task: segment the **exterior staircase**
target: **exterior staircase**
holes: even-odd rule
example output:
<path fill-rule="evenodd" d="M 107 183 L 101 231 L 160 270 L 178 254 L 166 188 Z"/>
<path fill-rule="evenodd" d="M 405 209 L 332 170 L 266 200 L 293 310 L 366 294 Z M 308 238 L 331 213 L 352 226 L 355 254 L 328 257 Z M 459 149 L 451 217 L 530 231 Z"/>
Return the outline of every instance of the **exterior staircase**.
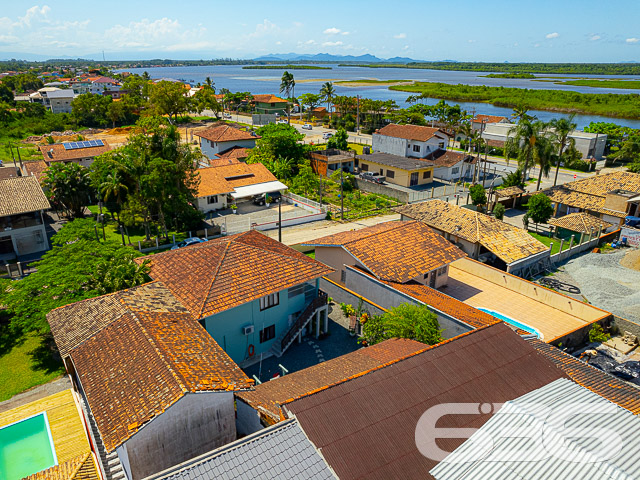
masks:
<path fill-rule="evenodd" d="M 305 309 L 300 314 L 288 330 L 283 332 L 276 340 L 271 348 L 271 352 L 277 357 L 281 357 L 284 353 L 295 340 L 300 333 L 311 321 L 313 317 L 321 307 L 326 306 L 328 298 L 326 293 L 320 291 L 317 297 L 309 303 Z"/>

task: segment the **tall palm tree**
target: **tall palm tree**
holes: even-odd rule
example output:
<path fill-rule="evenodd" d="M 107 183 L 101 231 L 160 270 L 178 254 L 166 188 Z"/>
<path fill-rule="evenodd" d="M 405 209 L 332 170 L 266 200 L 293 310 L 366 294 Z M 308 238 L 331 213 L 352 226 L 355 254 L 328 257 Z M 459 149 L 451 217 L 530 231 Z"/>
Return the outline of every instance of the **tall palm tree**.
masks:
<path fill-rule="evenodd" d="M 554 153 L 554 145 L 552 141 L 545 136 L 539 138 L 536 144 L 534 159 L 539 169 L 536 191 L 540 190 L 541 179 L 543 175 L 548 178 L 553 161 Z M 559 158 L 558 163 L 559 165 Z"/>
<path fill-rule="evenodd" d="M 328 110 L 331 115 L 331 106 L 333 98 L 336 92 L 332 82 L 325 82 L 321 88 L 320 93 L 326 101 Z"/>
<path fill-rule="evenodd" d="M 536 161 L 540 150 L 536 145 L 543 137 L 546 124 L 540 121 L 532 121 L 524 117 L 518 124 L 509 130 L 507 143 L 505 146 L 505 152 L 516 151 L 519 165 L 522 169 L 523 179 L 524 183 L 527 178 L 527 173 L 529 166 Z"/>
<path fill-rule="evenodd" d="M 575 144 L 575 140 L 569 137 L 570 133 L 577 128 L 577 124 L 574 122 L 575 114 L 571 114 L 568 118 L 552 119 L 549 124 L 553 128 L 552 137 L 552 141 L 558 148 L 558 159 L 556 167 L 554 182 L 553 186 L 556 186 L 561 162 L 564 150 L 571 145 Z"/>
<path fill-rule="evenodd" d="M 288 100 L 294 96 L 295 88 L 295 82 L 293 74 L 285 71 L 281 79 L 280 90 L 280 94 L 284 93 Z M 290 107 L 288 102 L 287 105 L 288 121 L 290 124 Z"/>
<path fill-rule="evenodd" d="M 512 120 L 517 120 L 518 123 L 523 120 L 533 121 L 536 117 L 528 114 L 529 109 L 526 105 L 515 106 L 511 115 Z"/>
<path fill-rule="evenodd" d="M 114 198 L 118 206 L 118 211 L 120 211 L 122 207 L 122 196 L 128 192 L 128 187 L 123 181 L 118 171 L 113 171 L 107 175 L 105 181 L 100 184 L 99 188 L 100 192 L 103 196 L 105 203 L 111 198 Z M 120 223 L 119 214 L 118 215 L 118 223 Z"/>

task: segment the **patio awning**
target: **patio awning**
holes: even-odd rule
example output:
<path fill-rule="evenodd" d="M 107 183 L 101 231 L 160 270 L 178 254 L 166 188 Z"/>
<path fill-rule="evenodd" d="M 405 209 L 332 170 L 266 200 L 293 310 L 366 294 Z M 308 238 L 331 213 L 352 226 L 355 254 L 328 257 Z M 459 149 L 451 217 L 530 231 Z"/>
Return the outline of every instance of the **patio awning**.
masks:
<path fill-rule="evenodd" d="M 238 187 L 235 187 L 235 191 L 230 194 L 235 199 L 244 198 L 256 195 L 284 190 L 288 188 L 286 185 L 278 181 L 271 181 L 257 184 Z"/>

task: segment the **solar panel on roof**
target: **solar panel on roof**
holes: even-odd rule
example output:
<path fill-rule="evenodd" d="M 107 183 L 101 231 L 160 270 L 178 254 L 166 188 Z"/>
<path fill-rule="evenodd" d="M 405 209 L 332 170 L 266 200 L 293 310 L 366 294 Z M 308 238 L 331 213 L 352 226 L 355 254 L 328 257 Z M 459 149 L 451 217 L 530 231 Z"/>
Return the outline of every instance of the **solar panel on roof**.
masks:
<path fill-rule="evenodd" d="M 104 142 L 99 139 L 95 140 L 84 141 L 74 142 L 67 142 L 63 143 L 65 150 L 71 150 L 75 149 L 88 148 L 100 146 L 104 146 Z"/>

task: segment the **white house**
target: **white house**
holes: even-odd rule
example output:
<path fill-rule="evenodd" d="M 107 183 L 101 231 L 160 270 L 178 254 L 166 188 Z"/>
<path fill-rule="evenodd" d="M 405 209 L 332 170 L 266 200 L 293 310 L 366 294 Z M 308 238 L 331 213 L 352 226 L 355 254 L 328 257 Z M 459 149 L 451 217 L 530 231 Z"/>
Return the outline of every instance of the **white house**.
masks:
<path fill-rule="evenodd" d="M 200 146 L 202 153 L 210 159 L 216 158 L 217 154 L 228 150 L 233 147 L 255 148 L 256 140 L 260 138 L 255 133 L 240 129 L 230 125 L 223 124 L 219 124 L 209 128 L 193 133 L 200 138 Z"/>
<path fill-rule="evenodd" d="M 73 89 L 62 89 L 55 87 L 44 87 L 33 93 L 29 97 L 31 103 L 40 103 L 42 104 L 53 113 L 71 113 L 71 102 L 75 95 Z"/>
<path fill-rule="evenodd" d="M 108 77 L 100 77 L 93 80 L 89 86 L 88 93 L 97 94 L 103 94 L 104 91 L 118 91 L 121 87 L 119 83 L 115 80 Z"/>
<path fill-rule="evenodd" d="M 509 119 L 507 117 L 490 115 L 478 114 L 471 120 L 471 124 L 473 131 L 483 131 L 487 124 L 496 123 L 509 123 Z"/>
<path fill-rule="evenodd" d="M 427 155 L 426 159 L 434 163 L 434 169 L 433 176 L 438 179 L 450 181 L 457 181 L 461 179 L 469 179 L 473 178 L 476 162 L 475 157 L 466 153 L 439 149 Z"/>
<path fill-rule="evenodd" d="M 431 153 L 439 149 L 446 150 L 449 137 L 445 132 L 437 128 L 412 125 L 404 125 L 390 124 L 375 132 L 372 136 L 372 147 L 374 151 L 384 153 L 405 157 L 424 158 Z"/>

